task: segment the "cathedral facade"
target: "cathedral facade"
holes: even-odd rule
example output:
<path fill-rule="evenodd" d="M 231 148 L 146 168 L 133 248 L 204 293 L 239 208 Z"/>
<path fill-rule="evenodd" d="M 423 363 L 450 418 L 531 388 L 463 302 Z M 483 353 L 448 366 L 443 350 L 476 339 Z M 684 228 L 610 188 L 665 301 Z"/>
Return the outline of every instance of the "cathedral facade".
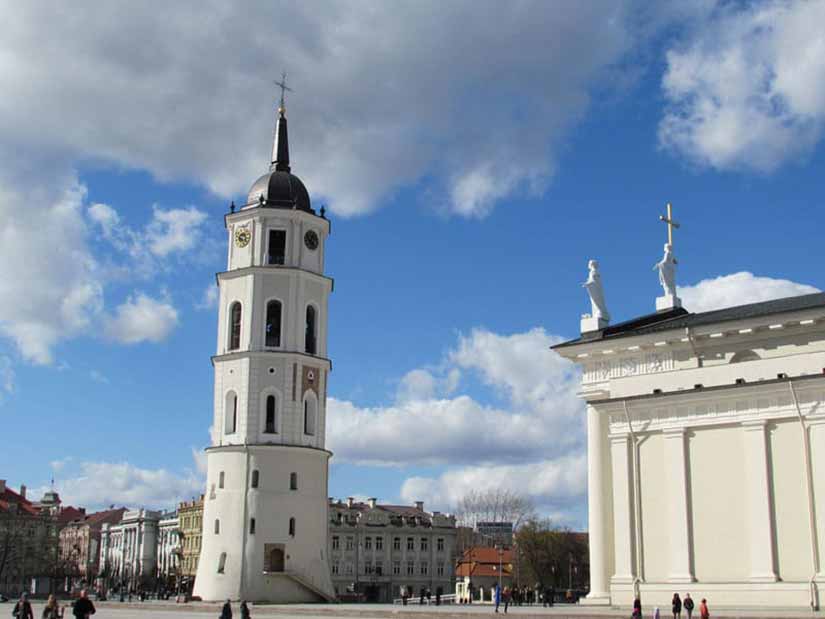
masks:
<path fill-rule="evenodd" d="M 286 115 L 283 104 L 279 110 L 270 170 L 253 183 L 245 204 L 225 215 L 228 246 L 227 270 L 218 274 L 219 306 L 217 352 L 214 358 L 214 411 L 211 446 L 207 448 L 208 475 L 203 511 L 203 537 L 193 594 L 205 600 L 242 599 L 257 602 L 308 602 L 332 599 L 334 595 L 327 552 L 328 492 L 328 461 L 331 453 L 325 449 L 326 393 L 330 365 L 326 343 L 328 299 L 333 281 L 324 275 L 324 250 L 331 227 L 322 210 L 316 214 L 304 184 L 290 170 Z"/>
<path fill-rule="evenodd" d="M 692 314 L 677 305 L 613 326 L 603 323 L 554 349 L 582 367 L 582 396 L 587 403 L 588 479 L 591 590 L 586 602 L 628 607 L 638 595 L 646 607 L 668 607 L 674 592 L 707 599 L 713 607 L 778 607 L 819 608 L 825 577 L 822 561 L 825 554 L 825 294 L 815 294 Z"/>

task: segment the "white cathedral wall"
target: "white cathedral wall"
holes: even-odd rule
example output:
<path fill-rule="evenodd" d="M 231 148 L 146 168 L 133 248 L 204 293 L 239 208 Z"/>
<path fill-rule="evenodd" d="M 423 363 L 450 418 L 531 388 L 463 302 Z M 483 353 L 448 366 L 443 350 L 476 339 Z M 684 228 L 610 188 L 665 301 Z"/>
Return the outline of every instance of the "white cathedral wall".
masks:
<path fill-rule="evenodd" d="M 775 551 L 779 577 L 785 581 L 808 581 L 812 572 L 810 546 L 810 530 L 807 506 L 807 494 L 804 456 L 801 448 L 802 442 L 802 430 L 797 420 L 776 423 L 769 427 L 771 461 L 772 465 L 772 482 L 774 518 L 776 534 Z"/>
<path fill-rule="evenodd" d="M 811 459 L 817 522 L 817 532 L 819 564 L 818 580 L 825 586 L 825 419 L 820 419 L 817 424 L 811 425 L 809 432 L 812 455 Z"/>
<path fill-rule="evenodd" d="M 663 465 L 665 461 L 665 437 L 661 434 L 650 434 L 641 441 L 639 447 L 639 469 L 641 478 L 642 534 L 645 577 L 646 581 L 661 581 L 666 579 L 669 573 L 669 554 L 670 543 L 667 500 L 669 496 L 666 469 Z"/>
<path fill-rule="evenodd" d="M 694 548 L 694 577 L 701 582 L 720 582 L 747 581 L 749 574 L 749 548 L 745 461 L 743 429 L 738 425 L 698 429 L 693 432 L 689 444 L 692 517 Z"/>

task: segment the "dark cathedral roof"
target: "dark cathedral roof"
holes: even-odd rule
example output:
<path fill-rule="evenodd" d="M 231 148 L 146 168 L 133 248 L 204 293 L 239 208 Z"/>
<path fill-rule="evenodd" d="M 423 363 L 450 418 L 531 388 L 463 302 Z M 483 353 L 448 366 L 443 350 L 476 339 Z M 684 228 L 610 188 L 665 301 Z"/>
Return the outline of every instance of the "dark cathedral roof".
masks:
<path fill-rule="evenodd" d="M 308 192 L 304 184 L 296 175 L 292 174 L 289 162 L 289 154 L 287 124 L 284 107 L 280 107 L 270 167 L 270 171 L 258 178 L 252 186 L 248 194 L 248 201 L 250 205 L 258 203 L 265 207 L 296 209 L 314 214 Z"/>
<path fill-rule="evenodd" d="M 825 307 L 825 292 L 785 298 L 698 313 L 690 313 L 682 307 L 647 315 L 606 327 L 602 330 L 584 334 L 579 338 L 553 346 L 553 348 L 561 348 L 590 342 L 610 340 L 615 338 L 648 334 L 677 329 L 683 329 L 729 321 L 740 320 L 790 312 Z"/>

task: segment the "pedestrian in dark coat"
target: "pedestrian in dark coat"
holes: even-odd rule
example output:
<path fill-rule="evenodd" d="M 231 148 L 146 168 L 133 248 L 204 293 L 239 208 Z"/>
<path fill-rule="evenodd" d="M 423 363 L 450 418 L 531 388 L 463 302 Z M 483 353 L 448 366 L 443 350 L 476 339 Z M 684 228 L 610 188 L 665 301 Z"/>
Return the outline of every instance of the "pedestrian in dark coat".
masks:
<path fill-rule="evenodd" d="M 232 619 L 233 615 L 231 607 L 230 601 L 228 598 L 223 607 L 219 619 Z"/>
<path fill-rule="evenodd" d="M 12 612 L 12 616 L 18 619 L 34 619 L 34 617 L 32 609 L 26 593 L 22 593 Z"/>
<path fill-rule="evenodd" d="M 632 619 L 642 619 L 642 608 L 641 601 L 639 597 L 634 599 L 632 615 Z"/>
<path fill-rule="evenodd" d="M 73 614 L 76 619 L 88 619 L 91 615 L 95 614 L 96 610 L 91 600 L 87 596 L 87 592 L 84 588 L 80 593 L 80 597 L 74 602 L 73 609 Z"/>
<path fill-rule="evenodd" d="M 694 603 L 689 593 L 686 593 L 685 597 L 683 601 L 683 606 L 685 610 L 687 615 L 687 619 L 692 619 L 692 613 L 694 609 Z"/>
<path fill-rule="evenodd" d="M 681 619 L 682 602 L 680 598 L 678 593 L 674 593 L 672 600 L 672 609 L 673 619 Z"/>
<path fill-rule="evenodd" d="M 240 606 L 241 618 L 242 619 L 250 619 L 251 615 L 247 605 L 246 601 L 242 601 Z"/>
<path fill-rule="evenodd" d="M 41 615 L 42 619 L 62 619 L 64 614 L 63 608 L 61 608 L 54 595 L 49 595 L 47 602 Z"/>

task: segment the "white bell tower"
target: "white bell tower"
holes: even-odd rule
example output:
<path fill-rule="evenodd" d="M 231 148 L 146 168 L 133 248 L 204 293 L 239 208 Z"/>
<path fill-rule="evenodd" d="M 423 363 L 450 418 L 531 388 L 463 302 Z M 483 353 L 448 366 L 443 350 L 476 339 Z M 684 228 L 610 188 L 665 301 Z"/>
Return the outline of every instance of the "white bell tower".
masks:
<path fill-rule="evenodd" d="M 303 182 L 290 172 L 286 116 L 282 93 L 270 170 L 252 185 L 245 205 L 225 215 L 229 246 L 227 270 L 216 275 L 219 288 L 219 320 L 216 356 L 212 358 L 215 374 L 212 443 L 207 452 L 208 473 L 204 509 L 202 547 L 193 594 L 205 600 L 243 599 L 256 602 L 308 602 L 334 598 L 327 554 L 328 500 L 328 461 L 331 453 L 325 449 L 326 393 L 331 362 L 327 357 L 327 316 L 332 280 L 324 275 L 324 250 L 331 227 L 322 210 L 316 215 Z"/>

